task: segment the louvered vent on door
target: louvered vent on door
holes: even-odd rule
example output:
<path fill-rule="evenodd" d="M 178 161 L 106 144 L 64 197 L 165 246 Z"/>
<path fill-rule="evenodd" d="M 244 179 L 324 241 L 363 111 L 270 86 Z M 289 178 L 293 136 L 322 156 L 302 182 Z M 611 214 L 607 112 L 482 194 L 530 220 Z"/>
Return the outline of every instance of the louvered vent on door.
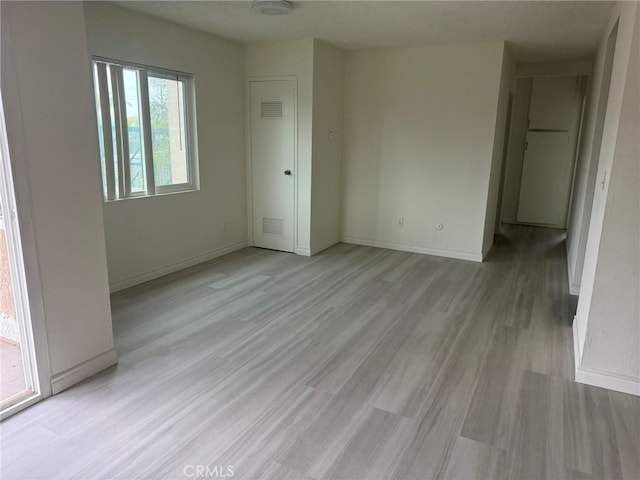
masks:
<path fill-rule="evenodd" d="M 268 101 L 261 101 L 261 119 L 283 119 L 283 100 L 270 100 Z"/>
<path fill-rule="evenodd" d="M 268 234 L 283 235 L 283 220 L 279 219 L 265 218 L 263 216 L 263 233 Z"/>

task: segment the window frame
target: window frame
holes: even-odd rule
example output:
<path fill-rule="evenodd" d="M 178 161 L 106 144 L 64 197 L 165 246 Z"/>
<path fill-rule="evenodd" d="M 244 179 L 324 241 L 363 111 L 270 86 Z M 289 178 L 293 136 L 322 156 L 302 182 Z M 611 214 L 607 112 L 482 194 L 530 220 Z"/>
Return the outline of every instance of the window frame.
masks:
<path fill-rule="evenodd" d="M 195 191 L 199 190 L 199 168 L 197 142 L 195 87 L 195 76 L 188 73 L 99 56 L 91 56 L 92 76 L 96 101 L 100 103 L 101 115 L 96 112 L 96 119 L 102 118 L 102 129 L 97 125 L 98 137 L 102 136 L 105 152 L 105 168 L 99 168 L 108 188 L 103 193 L 104 202 L 120 201 L 135 198 L 142 198 L 174 193 Z M 156 185 L 155 181 L 148 81 L 148 76 L 181 82 L 184 86 L 185 154 L 188 182 L 165 185 Z M 127 118 L 124 97 L 116 94 L 116 89 L 124 90 L 122 71 L 127 68 L 138 71 L 139 85 L 138 90 L 141 130 L 141 140 L 144 156 L 145 190 L 132 192 Z M 105 113 L 104 101 L 111 107 L 109 99 L 109 87 L 113 93 L 113 114 L 115 118 L 111 118 L 111 108 Z M 116 132 L 116 148 L 111 130 L 113 126 Z M 105 65 L 104 74 L 100 74 L 101 64 Z M 109 128 L 105 127 L 105 119 L 109 120 Z M 115 67 L 117 74 L 108 74 Z M 107 93 L 103 92 L 102 81 L 107 82 L 103 85 Z M 116 182 L 116 169 L 119 176 Z"/>

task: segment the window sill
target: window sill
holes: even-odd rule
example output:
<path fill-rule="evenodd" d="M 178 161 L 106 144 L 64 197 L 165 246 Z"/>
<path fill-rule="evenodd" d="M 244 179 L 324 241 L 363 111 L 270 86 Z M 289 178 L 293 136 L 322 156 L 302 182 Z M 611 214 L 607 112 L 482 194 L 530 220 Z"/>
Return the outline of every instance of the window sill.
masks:
<path fill-rule="evenodd" d="M 111 200 L 103 199 L 104 204 L 109 204 L 132 200 L 151 199 L 159 197 L 164 197 L 166 196 L 183 194 L 196 192 L 200 191 L 200 187 L 194 187 L 173 191 L 161 192 L 150 195 L 137 195 L 124 198 L 119 198 Z"/>

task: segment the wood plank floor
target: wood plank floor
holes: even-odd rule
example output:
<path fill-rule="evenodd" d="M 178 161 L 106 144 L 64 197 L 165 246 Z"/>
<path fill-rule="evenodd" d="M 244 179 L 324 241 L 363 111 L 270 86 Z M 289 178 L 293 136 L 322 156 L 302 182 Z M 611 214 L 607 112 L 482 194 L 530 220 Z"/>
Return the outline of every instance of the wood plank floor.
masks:
<path fill-rule="evenodd" d="M 559 231 L 531 228 L 510 228 L 497 244 L 489 260 L 482 264 L 389 250 L 340 244 L 312 258 L 250 248 L 112 296 L 118 365 L 3 422 L 1 457 L 2 479 L 135 478 L 164 479 L 229 477 L 261 479 L 473 479 L 529 478 L 534 479 L 640 478 L 640 398 L 573 383 L 572 306 L 567 290 L 564 236 Z"/>

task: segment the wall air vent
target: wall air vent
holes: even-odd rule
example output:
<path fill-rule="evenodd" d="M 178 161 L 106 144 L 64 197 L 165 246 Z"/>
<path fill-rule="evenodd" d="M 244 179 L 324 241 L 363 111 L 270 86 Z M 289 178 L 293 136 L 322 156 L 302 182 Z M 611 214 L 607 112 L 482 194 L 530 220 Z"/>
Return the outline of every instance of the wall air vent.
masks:
<path fill-rule="evenodd" d="M 268 101 L 261 101 L 261 119 L 283 119 L 283 100 L 270 100 Z"/>
<path fill-rule="evenodd" d="M 279 219 L 265 218 L 263 216 L 263 233 L 266 234 L 278 235 L 282 236 L 284 232 L 283 229 L 283 220 Z"/>

